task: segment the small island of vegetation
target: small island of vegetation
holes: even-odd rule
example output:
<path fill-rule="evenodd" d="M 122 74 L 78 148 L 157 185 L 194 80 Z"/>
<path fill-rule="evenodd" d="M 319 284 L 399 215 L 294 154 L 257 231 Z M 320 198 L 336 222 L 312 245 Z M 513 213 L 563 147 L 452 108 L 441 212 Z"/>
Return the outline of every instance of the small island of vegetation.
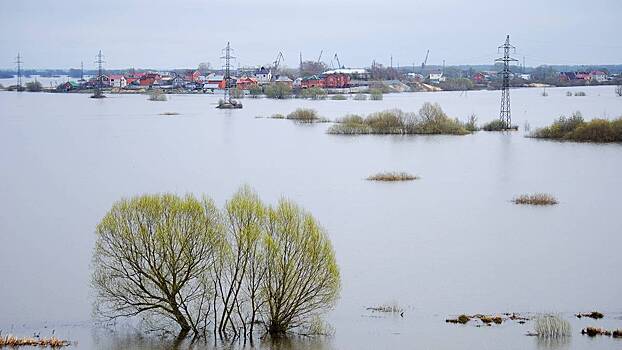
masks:
<path fill-rule="evenodd" d="M 389 182 L 398 181 L 410 181 L 415 180 L 420 178 L 405 172 L 381 172 L 383 173 L 378 173 L 374 175 L 367 177 L 367 180 L 372 181 L 385 181 Z"/>
<path fill-rule="evenodd" d="M 581 112 L 574 112 L 571 117 L 562 116 L 550 126 L 538 129 L 528 136 L 534 138 L 587 142 L 607 143 L 608 142 L 622 142 L 622 117 L 613 120 L 599 119 L 594 119 L 588 122 L 584 121 Z"/>
<path fill-rule="evenodd" d="M 541 193 L 537 193 L 535 194 L 524 194 L 517 197 L 512 200 L 515 204 L 534 205 L 554 205 L 559 203 L 556 198 L 549 194 Z"/>
<path fill-rule="evenodd" d="M 408 113 L 398 109 L 389 110 L 373 113 L 365 117 L 357 115 L 348 115 L 340 120 L 328 129 L 327 133 L 332 134 L 345 135 L 368 134 L 435 134 L 464 135 L 470 133 L 468 123 L 464 123 L 457 119 L 453 119 L 447 116 L 438 104 L 426 103 L 421 107 L 418 113 Z"/>

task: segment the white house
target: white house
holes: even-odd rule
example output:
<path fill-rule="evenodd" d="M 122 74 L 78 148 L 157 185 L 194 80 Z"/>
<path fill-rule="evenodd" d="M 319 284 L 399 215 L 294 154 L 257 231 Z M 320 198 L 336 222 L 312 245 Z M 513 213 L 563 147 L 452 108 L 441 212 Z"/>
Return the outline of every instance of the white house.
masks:
<path fill-rule="evenodd" d="M 270 83 L 272 79 L 272 74 L 270 69 L 266 69 L 265 67 L 261 67 L 261 68 L 256 70 L 254 75 L 259 85 L 264 84 Z"/>
<path fill-rule="evenodd" d="M 113 74 L 109 76 L 110 87 L 114 87 L 123 88 L 127 86 L 127 82 L 126 78 L 123 75 Z"/>
<path fill-rule="evenodd" d="M 603 82 L 607 80 L 607 75 L 605 72 L 597 70 L 590 72 L 591 81 L 592 80 L 593 80 L 597 82 Z"/>
<path fill-rule="evenodd" d="M 442 82 L 446 80 L 446 78 L 444 77 L 442 72 L 434 72 L 429 74 L 429 80 L 433 82 Z"/>

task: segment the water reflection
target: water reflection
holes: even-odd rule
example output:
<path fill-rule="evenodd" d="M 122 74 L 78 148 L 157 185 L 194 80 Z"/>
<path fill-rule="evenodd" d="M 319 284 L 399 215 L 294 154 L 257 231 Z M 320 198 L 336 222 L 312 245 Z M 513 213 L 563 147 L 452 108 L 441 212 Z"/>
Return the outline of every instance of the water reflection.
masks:
<path fill-rule="evenodd" d="M 570 347 L 572 339 L 571 337 L 535 337 L 536 341 L 536 345 L 538 349 L 547 350 L 554 350 L 567 349 Z"/>

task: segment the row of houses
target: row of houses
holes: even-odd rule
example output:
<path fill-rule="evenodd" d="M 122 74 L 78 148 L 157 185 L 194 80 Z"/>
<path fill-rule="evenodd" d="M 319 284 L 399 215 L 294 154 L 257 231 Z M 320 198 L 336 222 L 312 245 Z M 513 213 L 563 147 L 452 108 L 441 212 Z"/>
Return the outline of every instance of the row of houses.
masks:
<path fill-rule="evenodd" d="M 588 81 L 599 82 L 597 83 L 608 81 L 609 77 L 607 73 L 603 71 L 597 70 L 589 72 L 580 71 L 574 72 L 560 72 L 559 77 L 561 81 Z"/>

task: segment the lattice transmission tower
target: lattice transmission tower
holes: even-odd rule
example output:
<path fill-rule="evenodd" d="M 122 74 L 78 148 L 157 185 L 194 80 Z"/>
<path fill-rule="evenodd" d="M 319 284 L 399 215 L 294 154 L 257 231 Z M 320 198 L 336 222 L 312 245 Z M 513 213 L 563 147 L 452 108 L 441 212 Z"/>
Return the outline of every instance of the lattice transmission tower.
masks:
<path fill-rule="evenodd" d="M 230 46 L 230 42 L 227 42 L 227 46 L 222 50 L 224 55 L 220 58 L 224 60 L 224 76 L 223 78 L 225 82 L 224 93 L 224 101 L 231 103 L 231 92 L 230 90 L 232 86 L 231 80 L 231 60 L 235 59 L 235 56 L 233 56 L 233 50 Z"/>
<path fill-rule="evenodd" d="M 103 91 L 103 63 L 105 63 L 101 50 L 99 50 L 99 54 L 95 57 L 98 59 L 94 62 L 98 64 L 98 75 L 96 80 L 95 91 L 94 95 L 90 96 L 93 98 L 104 98 Z"/>
<path fill-rule="evenodd" d="M 16 63 L 17 67 L 17 91 L 21 91 L 23 90 L 22 83 L 22 62 L 23 64 L 22 58 L 19 52 L 18 52 L 15 63 Z"/>
<path fill-rule="evenodd" d="M 510 93 L 509 89 L 510 87 L 510 78 L 511 74 L 510 67 L 510 63 L 519 60 L 510 57 L 510 51 L 516 52 L 516 48 L 510 44 L 510 36 L 507 35 L 505 43 L 497 48 L 499 51 L 503 49 L 504 56 L 495 60 L 495 62 L 503 62 L 503 70 L 500 72 L 502 76 L 502 85 L 501 89 L 502 93 L 501 100 L 500 119 L 506 129 L 510 129 L 512 127 L 511 118 Z"/>

